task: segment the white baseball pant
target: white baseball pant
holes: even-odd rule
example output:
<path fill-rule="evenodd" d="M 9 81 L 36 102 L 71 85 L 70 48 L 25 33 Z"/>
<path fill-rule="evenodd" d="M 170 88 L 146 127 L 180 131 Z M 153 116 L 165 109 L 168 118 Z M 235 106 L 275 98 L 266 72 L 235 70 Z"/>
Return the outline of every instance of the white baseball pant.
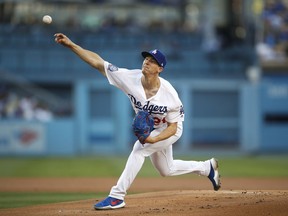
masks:
<path fill-rule="evenodd" d="M 119 199 L 123 200 L 127 192 L 141 168 L 144 163 L 145 158 L 149 156 L 153 165 L 157 169 L 161 176 L 172 176 L 185 174 L 190 173 L 194 173 L 199 175 L 208 176 L 210 171 L 210 164 L 209 160 L 205 161 L 193 161 L 173 160 L 173 150 L 172 145 L 181 137 L 182 133 L 182 123 L 178 122 L 178 130 L 176 134 L 165 140 L 152 144 L 146 144 L 142 145 L 138 140 L 135 143 L 132 151 L 129 156 L 125 167 L 116 185 L 112 187 L 109 196 Z M 158 134 L 162 131 L 156 129 L 151 133 L 152 137 Z"/>

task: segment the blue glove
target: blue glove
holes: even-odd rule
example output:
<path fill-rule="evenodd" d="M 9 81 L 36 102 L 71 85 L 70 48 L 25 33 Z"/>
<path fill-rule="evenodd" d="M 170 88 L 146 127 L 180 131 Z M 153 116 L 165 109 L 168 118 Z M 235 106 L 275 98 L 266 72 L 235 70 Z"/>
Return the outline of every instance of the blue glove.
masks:
<path fill-rule="evenodd" d="M 135 116 L 133 120 L 133 124 L 132 125 L 134 133 L 137 137 L 141 144 L 145 144 L 145 141 L 146 139 L 154 129 L 154 121 L 152 115 L 151 115 L 146 111 L 140 110 Z"/>

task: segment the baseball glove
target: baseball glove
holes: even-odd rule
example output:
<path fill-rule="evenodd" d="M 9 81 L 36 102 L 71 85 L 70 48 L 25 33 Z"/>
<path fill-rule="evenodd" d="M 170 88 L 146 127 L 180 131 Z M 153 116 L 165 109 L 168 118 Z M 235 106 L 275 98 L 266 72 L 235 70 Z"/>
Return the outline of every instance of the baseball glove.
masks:
<path fill-rule="evenodd" d="M 133 124 L 132 125 L 134 133 L 138 138 L 141 144 L 144 144 L 146 139 L 154 128 L 154 121 L 152 115 L 151 115 L 146 111 L 142 111 L 141 109 L 135 116 L 133 120 Z"/>

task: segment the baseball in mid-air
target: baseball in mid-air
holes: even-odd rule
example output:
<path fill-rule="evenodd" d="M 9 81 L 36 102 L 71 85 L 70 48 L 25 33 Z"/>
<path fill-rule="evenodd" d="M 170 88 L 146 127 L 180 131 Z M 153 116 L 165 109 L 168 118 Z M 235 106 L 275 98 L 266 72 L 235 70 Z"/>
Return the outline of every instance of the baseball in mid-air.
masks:
<path fill-rule="evenodd" d="M 48 15 L 44 15 L 46 16 L 43 16 L 42 21 L 47 24 L 50 24 L 52 21 L 52 17 Z"/>

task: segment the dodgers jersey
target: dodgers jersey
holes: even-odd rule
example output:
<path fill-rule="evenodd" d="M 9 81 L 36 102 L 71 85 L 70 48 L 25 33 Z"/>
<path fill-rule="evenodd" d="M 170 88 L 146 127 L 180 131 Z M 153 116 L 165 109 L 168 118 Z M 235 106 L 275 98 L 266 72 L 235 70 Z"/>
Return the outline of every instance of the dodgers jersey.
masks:
<path fill-rule="evenodd" d="M 141 78 L 143 75 L 141 69 L 135 69 L 131 70 L 124 68 L 119 68 L 115 66 L 110 63 L 105 61 L 104 65 L 107 78 L 110 84 L 122 90 L 129 98 L 132 106 L 136 114 L 140 110 L 144 110 L 149 112 L 153 116 L 154 120 L 154 128 L 167 127 L 167 122 L 171 123 L 184 121 L 184 111 L 182 103 L 179 98 L 178 94 L 171 84 L 166 80 L 160 77 L 160 87 L 158 91 L 155 95 L 150 98 L 146 98 L 145 92 L 141 82 Z"/>

